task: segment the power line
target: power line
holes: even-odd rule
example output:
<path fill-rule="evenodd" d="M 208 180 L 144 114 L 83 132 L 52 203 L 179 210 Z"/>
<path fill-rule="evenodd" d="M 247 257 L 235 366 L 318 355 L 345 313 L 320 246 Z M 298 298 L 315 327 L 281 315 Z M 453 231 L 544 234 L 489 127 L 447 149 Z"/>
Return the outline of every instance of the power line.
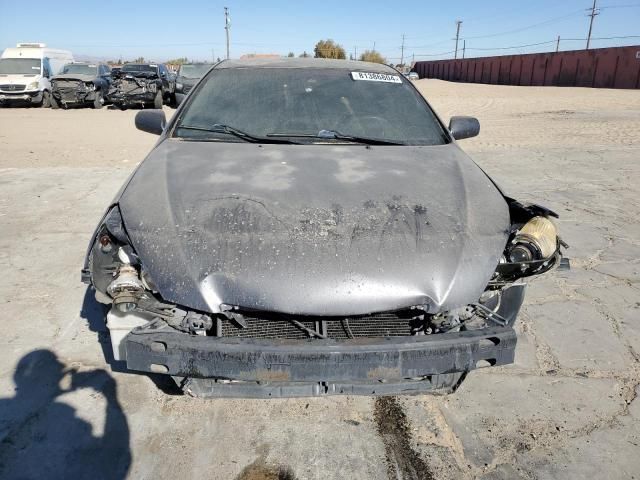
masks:
<path fill-rule="evenodd" d="M 517 49 L 553 44 L 557 45 L 558 39 L 551 40 L 527 44 L 502 47 L 465 47 L 466 50 L 479 51 L 493 51 Z M 623 36 L 603 37 L 591 37 L 592 41 L 600 40 L 631 39 L 640 38 L 640 35 L 627 35 Z M 445 52 L 433 54 L 416 54 L 415 57 L 433 57 L 446 55 L 454 53 L 456 51 L 451 51 L 449 52 Z M 562 38 L 562 41 L 583 41 L 588 40 L 585 38 Z"/>
<path fill-rule="evenodd" d="M 489 48 L 475 47 L 467 47 L 467 50 L 478 50 L 482 51 L 499 50 L 503 50 L 516 49 L 542 45 L 554 43 L 557 41 L 552 39 L 551 41 L 541 42 L 523 45 L 512 46 L 506 47 L 493 47 Z"/>
<path fill-rule="evenodd" d="M 600 37 L 592 37 L 591 40 L 606 40 L 625 39 L 640 38 L 640 35 L 628 35 L 626 36 L 622 36 Z M 586 40 L 586 38 L 563 38 L 563 41 L 582 41 Z"/>
<path fill-rule="evenodd" d="M 446 55 L 454 53 L 454 51 L 448 51 L 450 52 L 445 52 L 433 54 L 417 54 L 414 56 L 419 57 L 430 57 Z"/>
<path fill-rule="evenodd" d="M 600 6 L 599 9 L 602 10 L 607 9 L 626 8 L 636 8 L 640 7 L 640 3 L 636 3 L 634 4 L 615 5 L 610 5 Z"/>
<path fill-rule="evenodd" d="M 493 34 L 465 37 L 463 38 L 470 39 L 491 38 L 493 37 L 505 35 L 513 33 L 517 33 L 526 30 L 540 26 L 549 24 L 566 19 L 572 17 L 577 16 L 577 14 L 582 13 L 584 9 L 580 9 L 566 15 L 558 17 L 553 18 L 545 21 L 511 30 L 501 32 Z"/>

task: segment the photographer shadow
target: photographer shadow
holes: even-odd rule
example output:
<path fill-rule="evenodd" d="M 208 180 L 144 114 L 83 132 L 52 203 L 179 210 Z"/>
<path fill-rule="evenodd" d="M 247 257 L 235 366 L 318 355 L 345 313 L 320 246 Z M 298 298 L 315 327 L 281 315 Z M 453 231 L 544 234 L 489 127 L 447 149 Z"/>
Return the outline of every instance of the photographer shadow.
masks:
<path fill-rule="evenodd" d="M 25 479 L 76 479 L 117 480 L 126 478 L 131 463 L 130 436 L 128 423 L 117 397 L 116 381 L 103 369 L 80 372 L 65 366 L 51 350 L 41 349 L 30 352 L 21 359 L 14 373 L 15 396 L 7 398 L 0 398 L 0 478 Z M 94 435 L 92 424 L 77 416 L 75 408 L 60 400 L 60 396 L 81 389 L 91 389 L 93 398 L 101 397 L 105 404 L 103 434 Z"/>
<path fill-rule="evenodd" d="M 126 361 L 118 361 L 114 359 L 113 352 L 108 329 L 106 326 L 106 317 L 108 310 L 108 306 L 98 302 L 95 298 L 95 293 L 92 287 L 88 286 L 84 296 L 80 316 L 87 321 L 90 330 L 96 332 L 102 351 L 105 360 L 109 365 L 113 372 L 125 373 L 146 376 L 151 379 L 156 386 L 164 393 L 168 395 L 182 395 L 183 393 L 170 376 L 165 375 L 132 371 L 127 369 L 126 365 Z"/>

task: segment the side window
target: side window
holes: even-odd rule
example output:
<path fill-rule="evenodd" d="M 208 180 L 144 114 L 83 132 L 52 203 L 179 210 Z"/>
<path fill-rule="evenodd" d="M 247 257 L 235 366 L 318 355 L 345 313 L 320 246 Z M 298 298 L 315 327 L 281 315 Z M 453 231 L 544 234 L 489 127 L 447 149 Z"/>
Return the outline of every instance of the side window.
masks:
<path fill-rule="evenodd" d="M 159 70 L 161 75 L 166 75 L 167 71 L 165 66 L 162 64 L 160 65 L 159 66 Z"/>
<path fill-rule="evenodd" d="M 43 76 L 47 78 L 50 78 L 51 76 L 51 70 L 49 62 L 49 59 L 45 57 L 42 62 L 43 68 Z"/>

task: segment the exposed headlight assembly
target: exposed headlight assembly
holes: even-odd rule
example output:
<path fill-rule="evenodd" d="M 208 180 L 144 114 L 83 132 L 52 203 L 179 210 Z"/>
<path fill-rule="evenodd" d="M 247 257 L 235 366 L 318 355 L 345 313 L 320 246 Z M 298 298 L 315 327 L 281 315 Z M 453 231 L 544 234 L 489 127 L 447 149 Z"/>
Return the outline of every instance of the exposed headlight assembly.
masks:
<path fill-rule="evenodd" d="M 555 267 L 559 267 L 565 269 L 569 269 L 569 261 L 562 256 L 561 247 L 568 247 L 558 235 L 557 228 L 547 214 L 556 216 L 552 212 L 536 205 L 527 207 L 518 203 L 511 213 L 514 224 L 510 239 L 505 249 L 504 254 L 489 285 L 494 286 L 512 282 L 525 277 L 541 274 Z"/>
<path fill-rule="evenodd" d="M 516 234 L 508 251 L 508 260 L 515 263 L 526 262 L 537 260 L 549 259 L 556 251 L 558 247 L 558 239 L 557 230 L 554 224 L 548 217 L 536 216 L 527 222 Z"/>
<path fill-rule="evenodd" d="M 149 274 L 143 267 L 129 240 L 118 205 L 113 205 L 106 214 L 96 231 L 94 239 L 89 249 L 83 272 L 84 281 L 93 285 L 96 291 L 96 299 L 102 303 L 111 304 L 120 311 L 124 313 L 137 309 L 153 312 L 162 316 L 166 305 L 157 301 L 153 296 L 157 288 Z"/>
<path fill-rule="evenodd" d="M 129 252 L 132 259 L 128 262 L 135 265 L 137 261 L 123 224 L 119 208 L 116 204 L 107 213 L 97 230 L 93 241 L 87 254 L 85 265 L 86 272 L 85 277 L 96 289 L 104 294 L 108 294 L 108 287 L 116 275 L 121 264 L 126 263 L 121 260 L 121 250 Z"/>

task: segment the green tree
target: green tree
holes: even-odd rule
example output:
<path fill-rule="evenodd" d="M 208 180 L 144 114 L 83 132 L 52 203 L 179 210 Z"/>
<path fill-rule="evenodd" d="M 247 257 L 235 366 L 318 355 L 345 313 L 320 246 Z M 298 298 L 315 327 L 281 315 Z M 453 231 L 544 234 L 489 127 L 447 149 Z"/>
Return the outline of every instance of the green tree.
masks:
<path fill-rule="evenodd" d="M 301 58 L 308 58 L 310 56 L 305 50 L 303 53 L 298 56 Z"/>
<path fill-rule="evenodd" d="M 296 57 L 295 56 L 294 52 L 289 52 L 287 56 L 290 58 Z"/>
<path fill-rule="evenodd" d="M 181 65 L 187 63 L 188 63 L 188 61 L 187 57 L 180 57 L 180 58 L 169 60 L 165 63 L 169 64 L 176 65 Z"/>
<path fill-rule="evenodd" d="M 137 58 L 131 63 L 145 63 L 145 61 L 144 57 L 141 56 Z"/>
<path fill-rule="evenodd" d="M 369 62 L 375 63 L 386 64 L 386 59 L 378 52 L 374 50 L 365 50 L 360 56 L 359 60 Z"/>
<path fill-rule="evenodd" d="M 342 59 L 346 59 L 346 52 L 343 47 L 332 40 L 328 39 L 329 40 L 320 40 L 315 46 L 314 50 L 315 58 L 323 58 Z"/>

